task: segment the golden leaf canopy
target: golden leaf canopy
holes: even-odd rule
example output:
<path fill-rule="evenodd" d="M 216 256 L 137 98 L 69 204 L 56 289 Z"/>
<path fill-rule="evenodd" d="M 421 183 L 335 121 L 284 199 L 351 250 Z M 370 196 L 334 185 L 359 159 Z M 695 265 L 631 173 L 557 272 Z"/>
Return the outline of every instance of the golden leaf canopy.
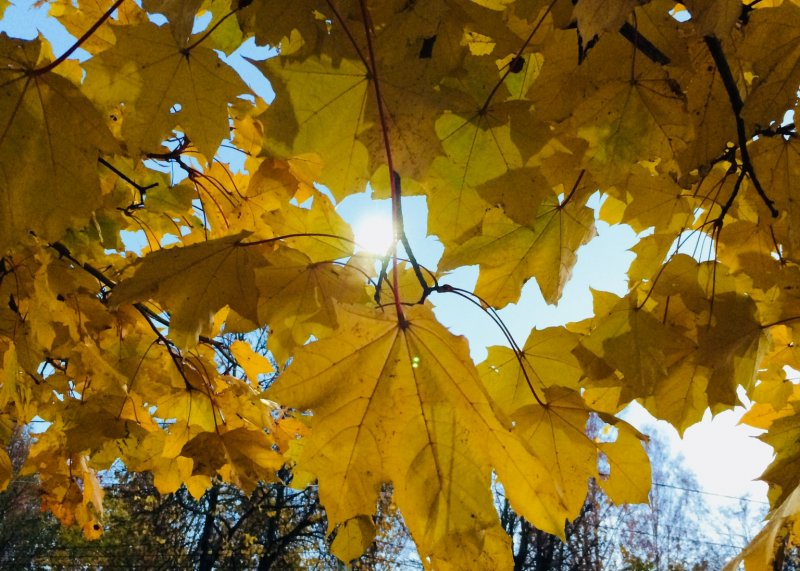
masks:
<path fill-rule="evenodd" d="M 800 396 L 792 371 L 800 367 L 800 259 L 798 255 L 800 148 L 793 118 L 800 81 L 800 2 L 709 2 L 562 0 L 327 0 L 51 1 L 50 10 L 73 38 L 0 39 L 0 442 L 32 419 L 45 422 L 22 472 L 39 474 L 44 504 L 63 521 L 96 535 L 104 497 L 97 474 L 119 460 L 130 470 L 149 470 L 162 493 L 184 486 L 198 496 L 218 477 L 249 490 L 290 467 L 298 483 L 317 480 L 339 557 L 352 559 L 370 543 L 377 497 L 388 483 L 426 567 L 444 569 L 511 568 L 509 541 L 498 522 L 491 489 L 499 483 L 514 508 L 534 525 L 558 536 L 578 513 L 591 478 L 616 502 L 646 502 L 650 483 L 644 436 L 616 415 L 634 400 L 682 432 L 703 416 L 750 402 L 745 421 L 763 429 L 776 457 L 762 478 L 769 484 L 773 518 L 741 556 L 749 570 L 771 569 L 776 544 L 800 542 L 800 472 L 797 467 Z M 583 322 L 532 330 L 526 342 L 513 339 L 493 311 L 519 301 L 523 286 L 532 279 L 549 305 L 561 302 L 580 251 L 607 224 L 628 226 L 638 234 L 625 295 L 594 291 L 594 316 Z M 341 200 L 367 190 L 391 201 L 395 245 L 383 260 L 358 253 L 351 229 L 336 209 Z M 485 309 L 487 327 L 500 326 L 509 341 L 475 366 L 465 340 L 445 329 L 431 309 L 448 294 Z M 429 230 L 445 249 L 438 267 L 423 267 L 405 233 L 404 194 L 425 197 Z M 468 265 L 479 268 L 475 291 L 460 290 L 449 274 Z M 588 438 L 588 424 L 613 424 L 616 440 Z M 0 489 L 14 476 L 14 466 L 0 448 Z M 259 61 L 235 57 L 255 44 L 270 49 Z M 273 92 L 252 92 L 266 78 Z"/>

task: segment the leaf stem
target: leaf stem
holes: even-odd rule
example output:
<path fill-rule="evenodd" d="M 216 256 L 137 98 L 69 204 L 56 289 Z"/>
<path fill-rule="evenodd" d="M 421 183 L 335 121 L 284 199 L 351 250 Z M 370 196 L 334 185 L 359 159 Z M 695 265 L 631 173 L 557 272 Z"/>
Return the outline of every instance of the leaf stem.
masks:
<path fill-rule="evenodd" d="M 579 174 L 569 194 L 565 198 L 558 206 L 559 209 L 563 209 L 570 201 L 576 192 L 585 173 L 585 169 L 582 169 Z"/>
<path fill-rule="evenodd" d="M 511 333 L 495 309 L 479 296 L 472 292 L 446 284 L 430 289 L 438 293 L 453 293 L 467 300 L 475 305 L 488 315 L 499 328 L 510 345 L 520 366 L 521 371 L 532 394 L 537 403 L 544 408 L 548 408 L 548 404 L 540 398 L 536 391 L 525 367 L 525 354 L 516 342 Z"/>
<path fill-rule="evenodd" d="M 116 0 L 112 5 L 85 33 L 69 48 L 59 57 L 43 67 L 32 70 L 29 75 L 36 76 L 41 75 L 50 71 L 62 63 L 99 29 L 99 28 L 125 0 Z"/>
<path fill-rule="evenodd" d="M 784 318 L 776 321 L 761 325 L 762 330 L 771 328 L 779 325 L 783 325 L 789 323 L 800 320 L 800 316 L 794 316 L 792 317 Z"/>
<path fill-rule="evenodd" d="M 424 301 L 425 299 L 432 291 L 421 271 L 421 266 L 416 259 L 406 235 L 405 230 L 401 201 L 398 201 L 398 206 L 397 210 L 398 218 L 398 222 L 396 230 L 398 232 L 400 241 L 403 245 L 416 277 L 423 290 L 423 295 L 420 303 Z M 402 192 L 401 179 L 398 173 L 393 172 L 393 180 L 399 197 L 402 198 Z"/>
<path fill-rule="evenodd" d="M 374 50 L 368 11 L 364 0 L 359 1 L 366 38 L 370 74 L 375 94 L 377 108 L 381 127 L 381 131 L 386 157 L 390 180 L 393 226 L 394 232 L 394 239 L 392 255 L 393 274 L 392 272 L 394 302 L 398 320 L 401 327 L 405 327 L 407 323 L 400 301 L 397 250 L 397 243 L 400 238 L 402 221 L 400 209 L 400 189 L 398 185 L 399 176 L 396 175 L 388 130 L 388 123 L 383 103 Z"/>
<path fill-rule="evenodd" d="M 238 245 L 244 247 L 263 245 L 272 243 L 286 239 L 305 237 L 320 237 L 331 238 L 351 243 L 352 244 L 357 244 L 354 240 L 338 235 L 326 233 L 315 233 L 312 232 L 308 233 L 295 233 L 278 236 L 271 238 L 263 239 L 251 242 L 239 242 Z"/>
<path fill-rule="evenodd" d="M 223 23 L 232 15 L 238 11 L 238 8 L 230 11 L 207 30 L 201 37 L 191 44 L 183 49 L 181 52 L 188 55 L 189 52 L 204 41 L 209 36 Z"/>
<path fill-rule="evenodd" d="M 511 61 L 515 61 L 522 57 L 522 53 L 530 43 L 536 33 L 543 23 L 545 18 L 551 11 L 557 0 L 551 0 L 549 5 L 534 26 L 534 27 L 523 43 Z M 503 74 L 490 92 L 479 112 L 480 115 L 485 114 L 494 96 L 512 70 L 511 66 L 507 65 Z"/>

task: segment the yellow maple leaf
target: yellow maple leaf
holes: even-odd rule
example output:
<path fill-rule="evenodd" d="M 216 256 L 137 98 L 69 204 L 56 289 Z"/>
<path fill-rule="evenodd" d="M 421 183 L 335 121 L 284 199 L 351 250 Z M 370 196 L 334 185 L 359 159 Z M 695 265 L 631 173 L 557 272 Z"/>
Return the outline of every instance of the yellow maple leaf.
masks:
<path fill-rule="evenodd" d="M 258 292 L 255 286 L 255 269 L 267 262 L 254 248 L 242 247 L 242 242 L 250 233 L 241 233 L 184 247 L 157 251 L 140 260 L 136 265 L 132 276 L 118 284 L 114 291 L 112 302 L 115 306 L 154 299 L 163 304 L 172 313 L 170 335 L 180 346 L 187 347 L 196 343 L 199 335 L 208 332 L 214 314 L 226 305 L 253 321 L 257 321 L 257 306 Z M 184 285 L 189 285 L 189 291 L 184 291 Z"/>
<path fill-rule="evenodd" d="M 241 94 L 249 93 L 249 89 L 234 71 L 224 63 L 214 51 L 201 45 L 189 49 L 176 43 L 168 28 L 148 23 L 122 27 L 116 33 L 116 44 L 88 61 L 85 66 L 87 75 L 83 89 L 99 106 L 111 109 L 121 105 L 125 108 L 121 132 L 130 153 L 159 152 L 162 141 L 168 137 L 173 129 L 179 126 L 209 163 L 223 140 L 229 137 L 228 103 Z"/>
<path fill-rule="evenodd" d="M 743 54 L 743 59 L 751 64 L 755 80 L 744 102 L 741 116 L 751 124 L 758 126 L 768 125 L 783 118 L 784 110 L 794 103 L 797 95 L 792 86 L 800 81 L 800 66 L 797 62 L 800 55 L 800 37 L 797 32 L 800 25 L 800 7 L 794 2 L 784 2 L 778 7 L 768 10 L 760 10 L 753 14 L 744 34 L 741 45 L 736 48 Z M 783 40 L 777 45 L 772 39 L 777 35 Z"/>
<path fill-rule="evenodd" d="M 339 526 L 336 531 L 336 535 L 331 545 L 331 552 L 338 557 L 341 561 L 346 562 L 356 559 L 363 554 L 372 542 L 375 535 L 375 525 L 371 517 L 365 516 L 356 516 L 356 517 L 346 521 Z"/>
<path fill-rule="evenodd" d="M 622 299 L 615 307 L 606 313 L 598 315 L 597 323 L 591 334 L 582 340 L 582 345 L 587 349 L 621 372 L 625 377 L 626 388 L 636 396 L 645 396 L 651 394 L 658 382 L 667 375 L 669 363 L 675 353 L 686 352 L 693 348 L 693 344 L 674 330 L 663 324 L 645 309 L 632 306 L 630 299 Z"/>
<path fill-rule="evenodd" d="M 193 475 L 202 475 L 212 477 L 219 474 L 226 480 L 236 484 L 248 493 L 252 492 L 259 481 L 269 481 L 273 479 L 276 471 L 285 463 L 280 454 L 272 450 L 272 439 L 261 429 L 237 428 L 229 431 L 211 432 L 202 432 L 187 442 L 181 451 L 181 455 L 193 459 Z"/>
<path fill-rule="evenodd" d="M 577 259 L 576 253 L 578 248 L 594 236 L 594 213 L 586 206 L 574 206 L 545 201 L 540 208 L 537 217 L 528 225 L 521 225 L 513 222 L 498 209 L 489 210 L 483 222 L 483 233 L 464 243 L 461 247 L 447 251 L 441 263 L 443 268 L 448 269 L 468 263 L 480 263 L 481 269 L 475 292 L 493 306 L 500 307 L 518 301 L 523 284 L 531 277 L 535 277 L 545 299 L 549 303 L 555 303 L 559 300 Z M 496 256 L 497 247 L 504 252 L 503 256 Z"/>
<path fill-rule="evenodd" d="M 267 109 L 262 119 L 271 123 L 274 116 L 293 117 L 293 121 L 275 121 L 276 128 L 267 133 L 268 138 L 280 153 L 288 157 L 303 153 L 316 152 L 322 157 L 323 167 L 319 181 L 329 187 L 335 196 L 340 199 L 352 193 L 361 191 L 369 177 L 369 157 L 366 147 L 358 140 L 363 131 L 371 127 L 374 117 L 363 117 L 363 110 L 371 94 L 366 70 L 361 62 L 348 59 L 333 62 L 330 57 L 316 57 L 298 61 L 273 58 L 261 64 L 261 68 L 271 80 L 277 95 L 276 102 Z"/>
<path fill-rule="evenodd" d="M 626 0 L 609 4 L 601 0 L 582 0 L 575 6 L 574 13 L 580 33 L 586 43 L 596 36 L 608 31 L 617 32 L 637 4 L 638 0 Z"/>
<path fill-rule="evenodd" d="M 660 160 L 665 163 L 674 159 L 685 147 L 690 131 L 685 123 L 686 111 L 685 97 L 662 67 L 644 58 L 638 58 L 632 71 L 618 63 L 630 59 L 635 49 L 619 35 L 609 35 L 596 46 L 587 59 L 587 65 L 614 66 L 614 70 L 603 71 L 599 68 L 587 69 L 586 74 L 594 73 L 593 77 L 604 77 L 590 97 L 585 97 L 574 110 L 570 122 L 580 137 L 586 139 L 590 146 L 587 158 L 587 168 L 600 183 L 613 184 L 626 174 L 632 164 L 641 160 Z"/>
<path fill-rule="evenodd" d="M 552 327 L 540 330 L 536 329 L 532 330 L 518 358 L 512 349 L 504 347 L 490 347 L 487 358 L 479 367 L 481 378 L 489 393 L 501 409 L 511 415 L 522 406 L 536 403 L 532 388 L 540 399 L 545 399 L 545 389 L 554 386 L 562 386 L 575 390 L 579 389 L 579 382 L 584 373 L 577 358 L 572 352 L 579 340 L 577 335 L 563 328 Z M 525 367 L 525 375 L 521 367 Z"/>
<path fill-rule="evenodd" d="M 568 512 L 537 457 L 508 429 L 480 383 L 463 341 L 454 338 L 433 319 L 427 307 L 410 308 L 407 323 L 400 325 L 395 315 L 364 311 L 353 308 L 339 308 L 340 333 L 337 338 L 315 342 L 302 349 L 293 363 L 271 391 L 273 398 L 302 410 L 313 409 L 312 434 L 303 446 L 298 465 L 320 477 L 320 492 L 332 525 L 372 513 L 382 482 L 394 482 L 396 500 L 422 554 L 445 558 L 453 565 L 475 561 L 483 550 L 493 551 L 484 541 L 500 539 L 490 531 L 498 527 L 487 482 L 493 466 L 518 510 L 541 528 L 561 535 Z"/>
<path fill-rule="evenodd" d="M 272 373 L 275 370 L 271 363 L 265 356 L 255 352 L 249 342 L 236 340 L 231 344 L 230 349 L 240 366 L 244 371 L 248 379 L 257 388 L 259 375 Z"/>
<path fill-rule="evenodd" d="M 86 222 L 94 208 L 100 205 L 101 197 L 97 174 L 97 160 L 101 155 L 118 150 L 118 146 L 102 117 L 79 87 L 54 72 L 39 73 L 35 71 L 44 48 L 41 40 L 26 41 L 11 39 L 4 35 L 0 39 L 0 188 L 0 217 L 3 221 L 0 231 L 0 252 L 5 253 L 32 231 L 45 240 L 59 240 L 66 229 Z M 48 189 L 49 200 L 41 200 L 39 192 L 44 188 Z M 20 165 L 39 165 L 35 168 L 20 168 Z M 68 209 L 63 208 L 67 203 L 73 206 Z"/>

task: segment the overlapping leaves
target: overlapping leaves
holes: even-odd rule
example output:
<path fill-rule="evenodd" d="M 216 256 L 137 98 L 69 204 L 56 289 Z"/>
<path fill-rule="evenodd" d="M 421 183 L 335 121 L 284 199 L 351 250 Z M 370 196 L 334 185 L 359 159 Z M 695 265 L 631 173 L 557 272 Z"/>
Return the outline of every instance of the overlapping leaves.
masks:
<path fill-rule="evenodd" d="M 746 554 L 747 569 L 768 567 L 775 539 L 796 520 L 796 392 L 785 368 L 800 364 L 795 345 L 800 310 L 796 198 L 796 129 L 781 118 L 796 105 L 800 65 L 797 3 L 686 2 L 508 1 L 305 0 L 294 2 L 52 2 L 53 13 L 90 53 L 85 63 L 52 55 L 47 41 L 0 38 L 0 440 L 11 426 L 37 418 L 48 423 L 25 470 L 40 472 L 45 504 L 64 520 L 97 534 L 102 500 L 95 474 L 121 458 L 131 469 L 150 470 L 164 493 L 185 485 L 197 496 L 218 476 L 250 489 L 288 463 L 299 476 L 316 477 L 343 558 L 369 544 L 377 493 L 388 482 L 427 566 L 444 568 L 507 567 L 509 541 L 497 524 L 490 488 L 494 473 L 517 511 L 540 528 L 558 535 L 583 502 L 588 478 L 595 478 L 614 501 L 645 502 L 649 480 L 640 434 L 613 416 L 634 399 L 682 431 L 702 417 L 736 405 L 742 390 L 756 403 L 746 420 L 766 429 L 777 456 L 767 474 L 776 519 Z M 533 332 L 523 347 L 493 348 L 476 371 L 463 340 L 444 330 L 423 301 L 451 291 L 445 271 L 478 265 L 477 303 L 499 308 L 518 301 L 524 283 L 534 278 L 547 303 L 558 303 L 584 245 L 604 226 L 596 218 L 640 232 L 626 296 L 595 292 L 595 316 L 585 322 Z M 376 196 L 393 198 L 397 225 L 403 192 L 426 196 L 430 230 L 445 247 L 439 270 L 383 264 L 353 257 L 353 238 L 334 203 L 370 186 Z M 278 54 L 256 65 L 276 92 L 259 100 L 221 57 L 252 37 Z M 613 442 L 585 437 L 588 423 L 612 424 Z M 0 453 L 0 488 L 12 475 L 7 458 Z M 158 13 L 169 22 L 159 27 L 147 16 Z M 282 376 L 265 396 L 276 369 Z"/>

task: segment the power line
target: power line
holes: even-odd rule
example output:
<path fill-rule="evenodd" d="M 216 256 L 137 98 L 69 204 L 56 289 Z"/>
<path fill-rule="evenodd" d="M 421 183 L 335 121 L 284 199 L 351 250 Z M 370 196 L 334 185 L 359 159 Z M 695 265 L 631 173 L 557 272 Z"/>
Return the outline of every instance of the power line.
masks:
<path fill-rule="evenodd" d="M 719 547 L 725 547 L 735 549 L 739 551 L 743 550 L 745 546 L 721 543 L 705 540 L 686 538 L 688 537 L 680 537 L 681 541 L 685 541 L 697 544 L 713 545 Z M 599 524 L 598 527 L 612 531 L 619 531 L 652 537 L 657 539 L 660 535 L 643 530 L 631 529 L 626 529 L 619 527 L 615 527 Z"/>
<path fill-rule="evenodd" d="M 703 495 L 712 496 L 760 504 L 770 506 L 768 502 L 753 499 L 749 497 L 740 497 L 716 493 L 669 484 L 657 482 L 653 482 L 652 485 L 655 486 L 674 489 Z"/>

